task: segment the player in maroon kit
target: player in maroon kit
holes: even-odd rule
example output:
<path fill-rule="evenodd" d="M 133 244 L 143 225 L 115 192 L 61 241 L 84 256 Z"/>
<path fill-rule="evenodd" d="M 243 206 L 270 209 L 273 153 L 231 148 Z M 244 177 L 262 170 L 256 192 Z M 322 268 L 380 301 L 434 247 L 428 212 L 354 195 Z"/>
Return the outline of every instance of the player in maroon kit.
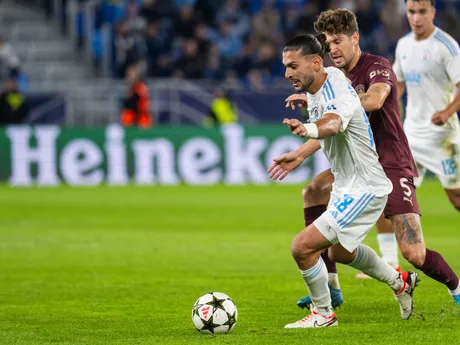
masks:
<path fill-rule="evenodd" d="M 460 284 L 456 275 L 440 254 L 425 247 L 413 179 L 417 172 L 403 128 L 399 107 L 396 77 L 388 60 L 382 57 L 364 53 L 360 50 L 358 27 L 355 15 L 347 10 L 339 9 L 323 12 L 315 23 L 316 31 L 326 34 L 331 47 L 330 55 L 333 63 L 345 73 L 359 95 L 363 108 L 368 114 L 375 141 L 380 163 L 383 167 L 387 176 L 393 182 L 393 191 L 389 196 L 384 216 L 390 219 L 401 252 L 408 261 L 427 275 L 452 290 Z M 326 210 L 333 181 L 332 173 L 328 170 L 316 176 L 308 187 L 304 190 L 305 212 L 305 222 L 310 224 Z M 298 151 L 288 153 L 274 159 L 274 163 L 269 170 L 272 179 L 282 179 L 312 153 L 317 146 L 314 140 L 309 140 Z M 330 278 L 331 297 L 336 306 L 341 304 L 342 298 L 337 276 L 333 274 Z M 287 99 L 287 106 L 307 106 L 304 95 L 296 94 Z M 323 253 L 323 258 L 330 273 L 337 272 L 333 258 L 329 259 L 327 253 Z M 308 307 L 311 302 L 308 296 L 299 301 L 299 306 Z"/>

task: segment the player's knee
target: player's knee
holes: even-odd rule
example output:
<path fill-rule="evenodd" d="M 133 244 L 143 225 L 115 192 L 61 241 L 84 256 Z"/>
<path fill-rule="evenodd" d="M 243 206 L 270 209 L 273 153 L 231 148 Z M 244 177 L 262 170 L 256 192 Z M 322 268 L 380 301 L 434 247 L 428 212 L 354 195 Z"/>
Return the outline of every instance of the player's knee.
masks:
<path fill-rule="evenodd" d="M 304 261 L 310 257 L 315 251 L 310 245 L 307 240 L 296 237 L 293 241 L 291 249 L 291 253 L 296 262 Z"/>
<path fill-rule="evenodd" d="M 401 248 L 401 252 L 404 258 L 408 261 L 414 266 L 419 268 L 420 267 L 424 264 L 425 258 L 425 253 L 426 251 L 424 247 L 420 247 L 420 248 L 414 246 L 408 245 L 406 246 L 402 246 Z"/>

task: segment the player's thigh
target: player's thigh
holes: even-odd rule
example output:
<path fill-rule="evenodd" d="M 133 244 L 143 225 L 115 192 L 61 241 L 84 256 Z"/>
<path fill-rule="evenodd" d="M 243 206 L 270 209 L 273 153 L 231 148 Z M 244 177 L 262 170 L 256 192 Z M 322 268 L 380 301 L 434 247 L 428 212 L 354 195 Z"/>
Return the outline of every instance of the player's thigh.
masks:
<path fill-rule="evenodd" d="M 330 202 L 327 210 L 322 216 L 332 229 L 337 235 L 336 243 L 332 242 L 334 244 L 339 243 L 351 253 L 356 249 L 376 223 L 382 213 L 387 201 L 387 196 L 377 197 L 372 193 L 365 191 L 352 191 L 341 194 L 332 193 Z"/>
<path fill-rule="evenodd" d="M 320 205 L 325 205 L 329 204 L 330 194 L 332 190 L 332 185 L 334 181 L 334 177 L 330 169 L 328 169 L 315 176 L 309 184 L 302 190 L 302 194 L 304 202 L 304 207 L 310 207 Z"/>
<path fill-rule="evenodd" d="M 387 176 L 393 184 L 393 189 L 388 198 L 388 200 L 384 210 L 385 217 L 389 218 L 399 214 L 403 214 L 414 213 L 420 215 L 420 212 L 416 194 L 416 188 L 413 177 L 399 170 L 387 170 L 385 172 Z"/>

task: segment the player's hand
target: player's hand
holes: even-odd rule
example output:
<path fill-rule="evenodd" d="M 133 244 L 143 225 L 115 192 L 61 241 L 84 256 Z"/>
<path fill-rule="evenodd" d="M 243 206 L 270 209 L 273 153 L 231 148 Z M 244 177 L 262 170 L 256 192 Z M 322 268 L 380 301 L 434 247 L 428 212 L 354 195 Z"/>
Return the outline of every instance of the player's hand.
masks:
<path fill-rule="evenodd" d="M 451 115 L 451 114 L 446 111 L 447 110 L 441 110 L 443 111 L 436 112 L 432 117 L 432 123 L 439 126 L 444 125 L 449 119 Z"/>
<path fill-rule="evenodd" d="M 307 133 L 307 131 L 302 122 L 296 119 L 289 119 L 285 118 L 283 121 L 283 124 L 286 124 L 289 129 L 294 135 L 298 135 L 302 137 L 306 137 Z"/>
<path fill-rule="evenodd" d="M 306 108 L 308 105 L 307 99 L 307 95 L 305 94 L 294 94 L 290 96 L 285 100 L 286 102 L 286 108 L 290 106 L 293 111 L 296 107 L 296 106 L 300 108 L 302 107 Z"/>
<path fill-rule="evenodd" d="M 282 155 L 278 157 L 273 159 L 274 163 L 269 167 L 268 172 L 270 173 L 269 177 L 274 180 L 283 180 L 291 171 L 296 169 L 304 160 L 298 152 L 292 151 L 294 152 L 289 152 Z"/>

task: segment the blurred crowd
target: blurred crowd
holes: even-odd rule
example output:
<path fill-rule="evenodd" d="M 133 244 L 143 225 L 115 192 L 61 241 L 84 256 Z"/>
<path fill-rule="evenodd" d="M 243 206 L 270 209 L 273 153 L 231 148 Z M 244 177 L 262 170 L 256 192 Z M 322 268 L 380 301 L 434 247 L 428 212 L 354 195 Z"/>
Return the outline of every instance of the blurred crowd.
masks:
<path fill-rule="evenodd" d="M 392 60 L 397 40 L 409 31 L 402 0 L 183 0 L 108 0 L 102 2 L 97 12 L 97 23 L 111 22 L 114 26 L 114 76 L 124 78 L 128 66 L 141 63 L 149 77 L 169 77 L 218 81 L 226 80 L 242 83 L 254 90 L 263 89 L 265 85 L 274 83 L 282 76 L 283 70 L 279 55 L 283 42 L 297 34 L 312 32 L 315 19 L 320 12 L 329 8 L 348 8 L 356 13 L 360 29 L 362 50 L 386 56 Z M 437 2 L 438 11 L 437 24 L 460 40 L 460 30 L 456 29 L 460 10 L 460 1 L 445 0 Z"/>

